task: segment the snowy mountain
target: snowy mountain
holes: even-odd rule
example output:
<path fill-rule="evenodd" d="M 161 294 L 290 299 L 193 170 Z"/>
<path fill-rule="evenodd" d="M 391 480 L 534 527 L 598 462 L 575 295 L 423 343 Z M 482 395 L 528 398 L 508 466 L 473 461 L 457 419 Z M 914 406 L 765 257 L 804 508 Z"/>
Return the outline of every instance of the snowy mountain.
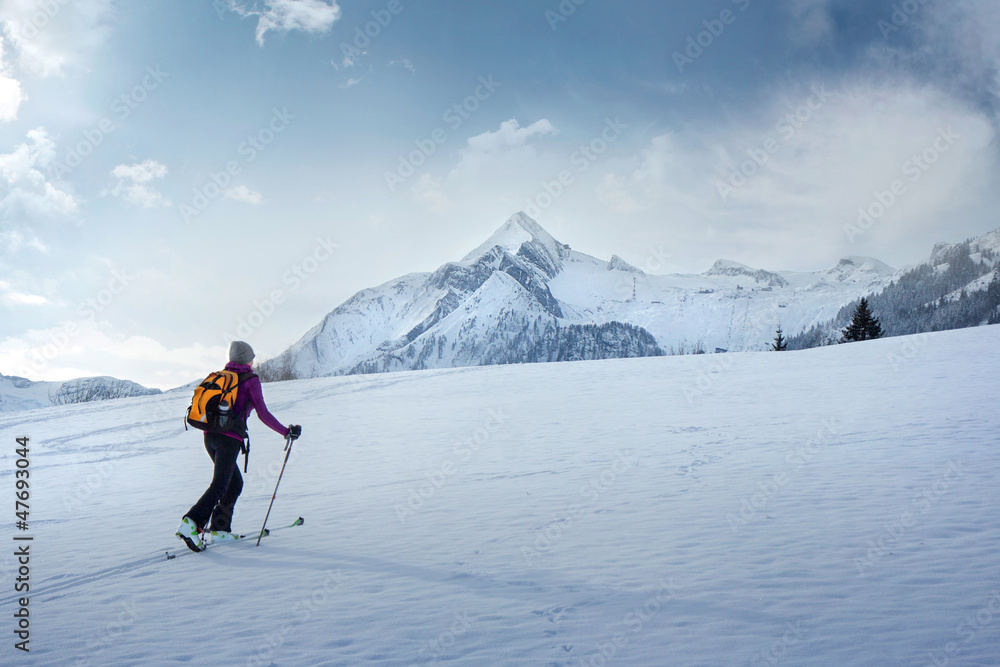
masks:
<path fill-rule="evenodd" d="M 459 261 L 447 264 L 432 273 L 411 274 L 372 289 L 363 290 L 333 311 L 289 349 L 261 366 L 264 374 L 280 379 L 463 366 L 656 355 L 697 350 L 765 350 L 779 324 L 790 334 L 833 318 L 845 304 L 888 285 L 896 271 L 873 258 L 847 257 L 831 270 L 812 273 L 766 271 L 722 259 L 701 275 L 649 275 L 615 255 L 607 262 L 570 249 L 522 212 L 505 222 L 491 237 Z"/>
<path fill-rule="evenodd" d="M 959 244 L 938 243 L 935 247 L 929 260 L 899 273 L 888 285 L 868 298 L 869 306 L 882 325 L 885 335 L 890 337 L 1000 323 L 1000 229 Z M 818 324 L 789 340 L 789 349 L 800 349 L 838 342 L 842 330 L 850 320 L 857 305 L 853 300 L 829 321 Z"/>
<path fill-rule="evenodd" d="M 0 373 L 0 412 L 7 412 L 111 399 L 160 394 L 160 389 L 150 389 L 133 382 L 106 376 L 75 379 L 63 382 L 38 382 L 15 376 L 6 376 Z"/>

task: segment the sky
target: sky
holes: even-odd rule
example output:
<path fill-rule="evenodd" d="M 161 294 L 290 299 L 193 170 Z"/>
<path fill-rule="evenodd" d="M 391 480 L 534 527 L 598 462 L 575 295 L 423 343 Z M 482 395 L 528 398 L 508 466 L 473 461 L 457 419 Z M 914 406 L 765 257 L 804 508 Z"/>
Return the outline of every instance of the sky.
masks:
<path fill-rule="evenodd" d="M 715 0 L 696 2 L 568 0 L 509 0 L 496 4 L 449 0 L 132 0 L 1 0 L 0 5 L 0 373 L 44 381 L 107 374 L 166 390 L 221 367 L 231 338 L 248 340 L 262 361 L 283 351 L 356 291 L 460 259 L 518 211 L 526 211 L 564 244 L 606 260 L 614 254 L 652 273 L 702 273 L 720 257 L 769 270 L 825 271 L 846 256 L 873 256 L 899 269 L 926 260 L 935 242 L 959 242 L 1000 227 L 997 134 L 1000 118 L 1000 5 L 992 0 Z"/>

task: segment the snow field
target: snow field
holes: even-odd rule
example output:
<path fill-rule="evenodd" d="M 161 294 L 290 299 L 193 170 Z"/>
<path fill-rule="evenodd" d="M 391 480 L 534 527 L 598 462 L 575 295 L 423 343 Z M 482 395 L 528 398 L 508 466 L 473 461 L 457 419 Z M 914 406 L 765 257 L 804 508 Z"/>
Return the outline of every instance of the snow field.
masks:
<path fill-rule="evenodd" d="M 781 354 L 755 353 L 458 369 L 266 384 L 264 396 L 280 421 L 303 424 L 270 518 L 272 527 L 305 516 L 305 524 L 266 538 L 167 561 L 164 552 L 184 552 L 171 533 L 212 477 L 199 433 L 183 431 L 181 416 L 191 397 L 181 393 L 0 415 L 5 488 L 12 488 L 13 440 L 23 434 L 32 437 L 32 653 L 22 656 L 8 635 L 2 661 L 44 665 L 418 665 L 440 663 L 479 665 L 1000 665 L 1000 501 L 997 399 L 1000 327 L 981 328 Z M 253 451 L 234 526 L 245 533 L 259 529 L 283 458 L 281 438 L 252 419 Z M 0 557 L 4 609 L 13 609 L 13 561 Z"/>

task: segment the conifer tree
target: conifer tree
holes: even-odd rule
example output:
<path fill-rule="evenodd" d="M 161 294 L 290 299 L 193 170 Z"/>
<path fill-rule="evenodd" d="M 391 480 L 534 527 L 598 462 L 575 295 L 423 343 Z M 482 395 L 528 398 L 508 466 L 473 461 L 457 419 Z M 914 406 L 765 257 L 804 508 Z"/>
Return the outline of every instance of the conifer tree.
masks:
<path fill-rule="evenodd" d="M 862 298 L 853 315 L 851 322 L 842 332 L 841 343 L 861 341 L 877 339 L 883 337 L 883 331 L 879 320 L 872 315 L 869 309 L 867 298 Z"/>
<path fill-rule="evenodd" d="M 779 323 L 774 342 L 771 347 L 772 351 L 787 351 L 787 339 L 783 335 L 783 331 Z"/>

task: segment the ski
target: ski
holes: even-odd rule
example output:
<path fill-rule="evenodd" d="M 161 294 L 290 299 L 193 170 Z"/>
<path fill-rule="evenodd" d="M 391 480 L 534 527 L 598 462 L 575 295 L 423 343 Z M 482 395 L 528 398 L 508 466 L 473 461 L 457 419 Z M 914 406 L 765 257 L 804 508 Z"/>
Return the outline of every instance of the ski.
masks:
<path fill-rule="evenodd" d="M 237 544 L 242 542 L 248 537 L 255 538 L 259 535 L 255 533 L 250 533 L 246 534 L 240 534 L 234 539 L 230 539 L 219 542 L 207 542 L 204 550 L 232 544 Z M 305 519 L 299 516 L 292 524 L 280 526 L 272 529 L 265 529 L 260 535 L 260 537 L 266 537 L 275 532 L 302 525 Z M 165 551 L 167 560 L 175 559 L 180 555 L 197 553 L 189 550 L 177 552 L 173 552 L 169 551 Z M 212 533 L 205 533 L 206 536 Z"/>

